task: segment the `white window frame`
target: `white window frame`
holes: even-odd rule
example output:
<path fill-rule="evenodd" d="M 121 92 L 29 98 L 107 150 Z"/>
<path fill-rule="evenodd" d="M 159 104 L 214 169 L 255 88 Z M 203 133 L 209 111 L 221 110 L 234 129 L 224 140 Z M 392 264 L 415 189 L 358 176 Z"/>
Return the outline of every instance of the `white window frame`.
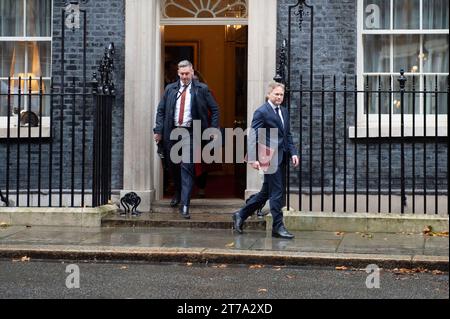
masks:
<path fill-rule="evenodd" d="M 26 22 L 27 2 L 30 0 L 19 0 L 24 2 L 23 11 L 23 36 L 0 36 L 0 42 L 45 42 L 50 43 L 50 75 L 52 74 L 53 40 L 53 36 L 47 37 L 26 36 Z M 50 116 L 44 116 L 40 118 L 40 125 L 42 129 L 41 138 L 50 137 Z M 10 116 L 10 138 L 17 138 L 18 132 L 18 115 Z M 8 116 L 0 116 L 0 138 L 7 138 L 8 128 Z M 51 1 L 50 34 L 53 35 L 53 21 L 54 5 L 53 0 Z M 29 127 L 20 127 L 20 136 L 23 138 L 28 138 L 29 132 Z M 31 127 L 31 138 L 39 138 L 39 127 Z M 43 81 L 51 81 L 51 76 L 49 77 L 42 77 Z M 25 69 L 29 69 L 27 67 L 28 60 L 26 55 L 25 57 Z M 0 80 L 4 81 L 8 81 L 8 77 L 0 77 Z M 18 78 L 11 77 L 11 80 L 18 81 Z M 32 78 L 32 80 L 40 80 L 40 78 Z M 24 99 L 28 96 L 27 95 L 23 95 Z M 25 50 L 25 54 L 27 54 L 28 50 Z M 27 78 L 22 80 L 28 80 Z M 24 94 L 29 92 L 23 92 Z M 6 107 L 3 104 L 2 107 Z M 2 94 L 6 92 L 2 92 Z"/>
<path fill-rule="evenodd" d="M 357 0 L 357 83 L 358 91 L 365 91 L 364 77 L 367 75 L 373 76 L 384 75 L 400 75 L 400 73 L 364 73 L 364 50 L 363 39 L 364 35 L 376 34 L 393 36 L 397 35 L 413 34 L 417 35 L 440 34 L 449 35 L 449 30 L 444 30 L 422 29 L 422 6 L 423 0 L 420 0 L 420 30 L 402 30 L 393 28 L 393 0 L 391 0 L 390 15 L 390 30 L 364 30 L 364 0 Z M 365 104 L 363 93 L 359 93 L 357 101 L 358 108 L 357 117 L 357 138 L 367 138 L 367 119 L 364 112 Z M 379 114 L 369 114 L 369 138 L 379 138 Z M 401 137 L 401 114 L 392 114 L 392 137 Z M 428 114 L 426 121 L 426 136 L 431 137 L 436 136 L 435 118 L 435 114 Z M 415 136 L 419 137 L 424 135 L 424 114 L 415 114 Z M 405 114 L 404 119 L 405 126 L 404 133 L 404 137 L 413 136 L 413 114 Z M 438 136 L 447 136 L 447 115 L 438 115 Z M 381 137 L 389 137 L 389 114 L 382 114 L 381 119 L 382 124 L 381 129 L 382 134 Z M 450 73 L 411 73 L 405 72 L 405 76 L 412 75 L 428 75 L 431 79 L 431 76 L 440 75 L 448 76 Z M 356 127 L 352 126 L 348 129 L 350 138 L 355 138 Z M 392 37 L 391 38 L 390 70 L 393 69 L 392 61 L 393 52 Z M 421 111 L 423 107 L 423 97 L 422 96 L 418 102 Z M 421 77 L 420 86 L 416 90 L 421 90 L 423 86 Z M 421 36 L 420 45 L 421 54 L 423 48 Z M 423 71 L 422 64 L 420 70 Z"/>

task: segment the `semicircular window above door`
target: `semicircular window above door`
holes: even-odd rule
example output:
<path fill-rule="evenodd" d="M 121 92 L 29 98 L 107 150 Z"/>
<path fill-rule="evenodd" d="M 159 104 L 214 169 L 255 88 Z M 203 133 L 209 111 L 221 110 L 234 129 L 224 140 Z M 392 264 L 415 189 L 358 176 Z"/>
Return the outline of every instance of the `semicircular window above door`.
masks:
<path fill-rule="evenodd" d="M 247 0 L 162 0 L 161 8 L 162 10 L 162 19 L 211 19 L 224 18 L 228 20 L 237 19 L 246 19 L 248 16 L 248 7 Z"/>

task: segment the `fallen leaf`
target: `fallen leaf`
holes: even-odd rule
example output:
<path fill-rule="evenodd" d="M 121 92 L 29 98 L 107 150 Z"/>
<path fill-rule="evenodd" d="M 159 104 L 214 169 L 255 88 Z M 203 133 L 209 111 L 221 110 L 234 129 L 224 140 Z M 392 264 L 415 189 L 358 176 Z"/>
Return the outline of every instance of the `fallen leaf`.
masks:
<path fill-rule="evenodd" d="M 231 248 L 235 247 L 235 243 L 233 242 L 231 243 L 226 245 L 226 247 Z"/>
<path fill-rule="evenodd" d="M 434 237 L 449 237 L 449 232 L 447 231 L 445 232 L 433 232 L 432 235 Z"/>
<path fill-rule="evenodd" d="M 336 232 L 335 234 L 336 236 L 340 236 L 346 234 L 343 232 Z"/>
<path fill-rule="evenodd" d="M 344 266 L 337 266 L 339 267 L 335 267 L 335 270 L 343 271 L 348 270 L 348 267 Z"/>
<path fill-rule="evenodd" d="M 187 265 L 189 267 L 193 266 L 193 263 L 189 262 L 185 265 Z"/>
<path fill-rule="evenodd" d="M 433 231 L 433 230 L 432 226 L 426 226 L 423 231 L 423 234 L 427 236 L 434 237 L 447 237 L 449 236 L 449 232 L 447 231 L 441 232 L 437 232 Z"/>
<path fill-rule="evenodd" d="M 294 275 L 287 275 L 286 277 L 289 279 L 293 279 L 297 277 Z"/>
<path fill-rule="evenodd" d="M 431 233 L 432 231 L 432 226 L 426 226 L 423 231 L 423 234 L 427 235 Z"/>
<path fill-rule="evenodd" d="M 19 259 L 13 259 L 12 262 L 28 262 L 30 261 L 30 257 L 24 256 Z"/>
<path fill-rule="evenodd" d="M 263 288 L 259 288 L 261 289 L 258 289 L 258 293 L 265 293 L 269 290 Z"/>
<path fill-rule="evenodd" d="M 250 268 L 248 269 L 261 269 L 265 267 L 262 265 L 252 265 L 248 267 Z"/>
<path fill-rule="evenodd" d="M 411 269 L 403 268 L 398 269 L 398 268 L 393 269 L 393 272 L 396 274 L 405 274 L 407 275 L 419 273 L 425 273 L 429 272 L 429 270 L 419 267 L 420 268 L 415 268 Z"/>
<path fill-rule="evenodd" d="M 224 269 L 222 268 L 227 268 L 228 266 L 224 264 L 220 264 L 222 265 L 215 265 L 211 267 L 214 268 L 219 268 Z"/>

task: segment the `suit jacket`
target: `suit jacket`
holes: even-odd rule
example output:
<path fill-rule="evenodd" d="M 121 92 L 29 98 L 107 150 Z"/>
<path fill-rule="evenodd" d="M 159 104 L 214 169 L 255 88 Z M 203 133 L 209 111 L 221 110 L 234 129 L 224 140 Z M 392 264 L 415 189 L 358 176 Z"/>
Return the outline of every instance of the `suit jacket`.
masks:
<path fill-rule="evenodd" d="M 219 128 L 219 107 L 206 84 L 196 81 L 192 81 L 191 96 L 191 107 L 192 119 L 201 121 L 202 132 L 209 127 Z M 158 106 L 154 131 L 155 134 L 161 134 L 163 137 L 163 142 L 166 143 L 170 141 L 170 134 L 175 127 L 174 122 L 177 99 L 179 97 L 180 81 L 170 84 L 166 87 L 164 95 Z M 208 110 L 210 113 L 210 122 L 208 119 Z"/>
<path fill-rule="evenodd" d="M 290 121 L 287 109 L 283 107 L 280 108 L 281 110 L 284 122 L 284 127 L 280 118 L 272 108 L 272 106 L 267 102 L 257 109 L 254 114 L 251 126 L 252 130 L 249 136 L 249 160 L 251 161 L 258 160 L 258 152 L 255 151 L 257 142 L 278 151 L 278 165 L 280 165 L 284 155 L 291 157 L 295 155 L 298 156 L 298 153 L 293 141 L 292 135 L 290 129 Z M 275 128 L 277 129 L 277 135 L 272 138 L 271 139 L 270 130 Z M 265 141 L 259 134 L 261 128 L 266 136 Z"/>

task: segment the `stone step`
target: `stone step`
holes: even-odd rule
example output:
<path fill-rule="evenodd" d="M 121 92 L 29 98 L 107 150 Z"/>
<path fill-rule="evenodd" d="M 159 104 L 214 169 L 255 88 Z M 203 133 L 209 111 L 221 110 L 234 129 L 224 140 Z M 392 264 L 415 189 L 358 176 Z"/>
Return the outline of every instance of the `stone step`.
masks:
<path fill-rule="evenodd" d="M 242 200 L 236 199 L 219 200 L 215 200 L 195 199 L 191 201 L 190 209 L 190 213 L 193 214 L 201 213 L 202 214 L 230 214 L 235 212 L 241 208 L 246 203 Z M 174 208 L 170 207 L 170 200 L 165 200 L 152 203 L 152 209 L 151 213 L 160 213 L 164 214 L 177 213 L 179 208 Z"/>
<path fill-rule="evenodd" d="M 127 216 L 120 216 L 120 213 L 113 213 L 108 215 L 102 219 L 102 226 L 107 227 L 165 227 L 188 228 L 232 229 L 233 223 L 232 214 L 239 210 L 245 204 L 245 200 L 235 199 L 192 199 L 190 208 L 191 220 L 186 220 L 180 215 L 177 208 L 170 207 L 170 200 L 164 200 L 152 203 L 152 211 L 149 213 L 144 213 L 137 217 Z M 257 229 L 264 230 L 266 227 L 266 220 L 254 216 L 246 221 L 245 227 L 248 229 Z"/>
<path fill-rule="evenodd" d="M 233 226 L 232 213 L 227 213 L 211 212 L 213 213 L 191 211 L 191 220 L 184 219 L 176 210 L 166 213 L 144 213 L 137 217 L 127 216 L 122 216 L 118 213 L 112 213 L 102 218 L 102 227 L 172 227 L 176 228 L 229 229 L 231 230 Z M 253 216 L 246 221 L 245 226 L 246 229 L 261 230 L 266 230 L 266 220 Z"/>

